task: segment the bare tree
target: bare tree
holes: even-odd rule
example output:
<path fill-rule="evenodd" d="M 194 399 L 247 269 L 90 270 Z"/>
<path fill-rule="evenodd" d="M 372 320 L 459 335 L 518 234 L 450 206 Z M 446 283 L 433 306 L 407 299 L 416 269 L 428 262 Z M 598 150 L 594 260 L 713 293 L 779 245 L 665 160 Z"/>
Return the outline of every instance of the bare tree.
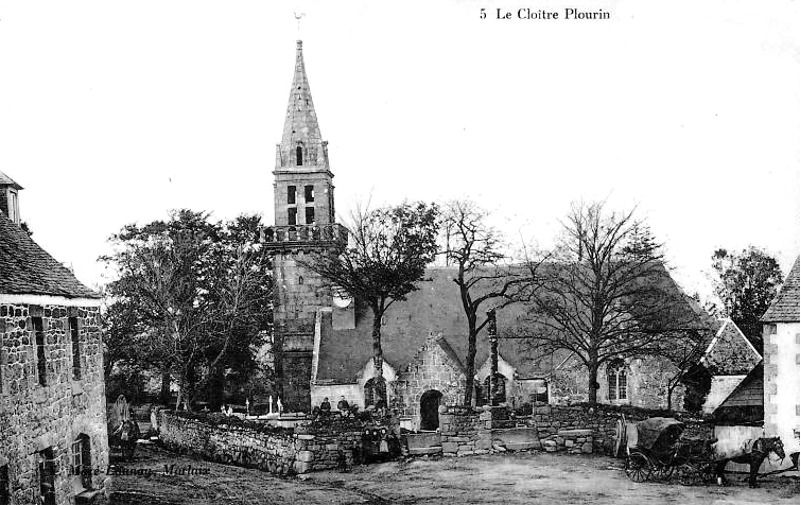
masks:
<path fill-rule="evenodd" d="M 486 305 L 498 309 L 525 298 L 531 293 L 537 265 L 533 264 L 518 265 L 514 267 L 499 265 L 502 261 L 510 259 L 502 252 L 502 241 L 499 232 L 487 223 L 488 213 L 471 200 L 452 201 L 445 207 L 442 224 L 445 246 L 444 252 L 447 263 L 455 265 L 456 271 L 453 281 L 458 286 L 462 307 L 466 315 L 468 347 L 465 363 L 467 380 L 464 401 L 465 405 L 471 405 L 473 393 L 477 334 L 488 324 L 489 318 L 481 307 Z"/>
<path fill-rule="evenodd" d="M 357 209 L 352 218 L 353 222 L 349 229 L 349 245 L 339 254 L 324 253 L 311 256 L 309 260 L 302 261 L 304 265 L 353 297 L 367 304 L 373 313 L 372 332 L 373 358 L 377 399 L 385 401 L 383 381 L 383 353 L 381 343 L 381 320 L 393 302 L 405 300 L 407 295 L 418 288 L 415 283 L 423 278 L 426 266 L 433 261 L 437 251 L 438 207 L 419 202 L 372 210 Z"/>
<path fill-rule="evenodd" d="M 645 223 L 635 218 L 633 210 L 623 213 L 606 212 L 603 203 L 574 204 L 563 225 L 564 237 L 553 253 L 554 261 L 541 269 L 542 285 L 532 298 L 531 309 L 534 328 L 532 342 L 546 352 L 564 350 L 574 353 L 587 369 L 589 402 L 594 404 L 597 400 L 597 376 L 600 366 L 612 359 L 660 353 L 671 331 L 683 330 L 693 323 L 693 318 L 688 318 L 686 302 L 664 267 L 660 244 L 656 243 Z"/>
<path fill-rule="evenodd" d="M 669 369 L 665 371 L 668 377 L 666 386 L 667 398 L 667 409 L 672 411 L 673 401 L 673 395 L 676 388 L 683 383 L 685 377 L 691 369 L 698 364 L 705 350 L 705 345 L 708 340 L 708 330 L 699 329 L 676 332 L 668 338 L 663 339 L 658 354 L 665 358 Z"/>

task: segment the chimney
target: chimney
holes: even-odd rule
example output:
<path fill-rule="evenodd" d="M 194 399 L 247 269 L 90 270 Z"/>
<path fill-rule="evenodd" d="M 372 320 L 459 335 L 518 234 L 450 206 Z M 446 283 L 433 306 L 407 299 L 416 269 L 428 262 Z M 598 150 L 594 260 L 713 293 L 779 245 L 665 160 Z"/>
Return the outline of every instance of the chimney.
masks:
<path fill-rule="evenodd" d="M 18 225 L 20 224 L 19 203 L 18 191 L 24 188 L 17 183 L 0 170 L 0 211 L 4 214 L 13 222 Z"/>

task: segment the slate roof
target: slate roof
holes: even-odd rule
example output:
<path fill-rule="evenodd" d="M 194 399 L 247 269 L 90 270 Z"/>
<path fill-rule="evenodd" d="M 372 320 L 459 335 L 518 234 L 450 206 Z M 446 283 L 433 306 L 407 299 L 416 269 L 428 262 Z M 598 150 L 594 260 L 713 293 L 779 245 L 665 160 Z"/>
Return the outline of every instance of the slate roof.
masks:
<path fill-rule="evenodd" d="M 23 187 L 21 186 L 16 182 L 1 171 L 0 172 L 0 186 L 11 186 L 15 188 L 16 189 L 23 189 Z"/>
<path fill-rule="evenodd" d="M 418 351 L 425 343 L 430 332 L 441 332 L 443 339 L 463 365 L 467 353 L 466 320 L 456 285 L 453 281 L 455 268 L 432 268 L 427 271 L 425 279 L 418 284 L 419 290 L 409 293 L 407 301 L 394 303 L 387 312 L 382 327 L 382 345 L 385 361 L 400 373 L 413 361 Z M 334 330 L 330 338 L 321 337 L 318 359 L 317 380 L 338 383 L 353 383 L 372 355 L 371 340 L 372 311 L 356 304 L 356 329 Z M 530 345 L 530 340 L 516 337 L 512 332 L 527 315 L 523 304 L 513 304 L 498 311 L 499 355 L 517 370 L 520 379 L 547 377 L 556 364 L 553 355 L 540 353 Z M 485 329 L 477 336 L 476 370 L 486 361 L 489 355 L 489 345 Z M 696 326 L 707 329 L 708 321 L 700 318 L 693 307 L 686 303 L 683 307 L 684 316 Z M 686 302 L 688 299 L 671 280 L 667 288 Z"/>
<path fill-rule="evenodd" d="M 54 295 L 72 298 L 101 298 L 98 294 L 79 282 L 71 272 L 34 242 L 25 231 L 11 221 L 4 214 L 0 212 L 0 294 L 23 294 Z"/>
<path fill-rule="evenodd" d="M 799 261 L 801 258 L 797 258 L 779 293 L 761 319 L 761 321 L 767 323 L 790 322 L 801 322 L 799 315 L 799 305 L 800 301 L 799 290 Z"/>
<path fill-rule="evenodd" d="M 764 369 L 763 362 L 761 361 L 738 385 L 720 405 L 717 410 L 734 407 L 744 407 L 763 406 L 764 402 L 763 385 Z"/>

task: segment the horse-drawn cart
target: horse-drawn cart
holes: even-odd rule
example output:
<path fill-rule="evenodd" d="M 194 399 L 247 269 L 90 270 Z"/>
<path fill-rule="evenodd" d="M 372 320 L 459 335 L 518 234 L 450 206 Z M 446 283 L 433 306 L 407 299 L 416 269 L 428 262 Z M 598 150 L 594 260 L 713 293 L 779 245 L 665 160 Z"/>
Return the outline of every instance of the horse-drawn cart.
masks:
<path fill-rule="evenodd" d="M 713 476 L 713 466 L 708 444 L 701 441 L 678 441 L 684 430 L 684 424 L 672 418 L 655 417 L 637 423 L 637 445 L 627 449 L 625 473 L 633 482 L 642 482 L 650 480 L 665 481 L 671 478 L 674 473 L 678 474 L 679 482 L 684 485 L 693 485 L 711 480 Z"/>

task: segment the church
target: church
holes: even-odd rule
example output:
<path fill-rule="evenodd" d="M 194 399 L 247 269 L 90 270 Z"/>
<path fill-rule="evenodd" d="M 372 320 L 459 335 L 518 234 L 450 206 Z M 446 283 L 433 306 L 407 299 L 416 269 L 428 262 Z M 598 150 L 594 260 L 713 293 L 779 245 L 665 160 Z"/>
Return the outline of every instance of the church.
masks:
<path fill-rule="evenodd" d="M 359 301 L 342 294 L 303 263 L 310 254 L 333 253 L 347 244 L 347 229 L 335 222 L 333 173 L 329 164 L 328 143 L 323 140 L 315 111 L 303 57 L 302 41 L 297 42 L 295 68 L 281 141 L 277 146 L 274 179 L 275 225 L 263 230 L 262 243 L 272 253 L 275 285 L 273 347 L 277 374 L 286 411 L 309 412 L 326 397 L 334 406 L 341 397 L 363 409 L 373 404 L 373 373 L 371 341 L 372 312 Z M 466 321 L 456 285 L 452 281 L 455 269 L 431 268 L 406 301 L 393 304 L 381 322 L 384 368 L 389 406 L 400 412 L 402 426 L 414 430 L 435 430 L 438 426 L 438 407 L 444 404 L 462 404 L 466 385 L 464 359 L 467 354 Z M 514 338 L 512 330 L 525 314 L 525 307 L 515 304 L 498 311 L 499 344 L 498 377 L 503 402 L 514 408 L 529 404 L 586 401 L 587 378 L 569 355 L 541 354 L 524 338 Z M 647 359 L 632 358 L 616 360 L 603 368 L 598 375 L 600 401 L 654 408 L 665 408 L 666 364 Z M 489 343 L 485 332 L 478 334 L 474 401 L 479 405 L 487 401 L 490 370 Z M 668 290 L 686 302 L 683 312 L 701 328 L 704 322 L 697 306 L 670 280 Z"/>

